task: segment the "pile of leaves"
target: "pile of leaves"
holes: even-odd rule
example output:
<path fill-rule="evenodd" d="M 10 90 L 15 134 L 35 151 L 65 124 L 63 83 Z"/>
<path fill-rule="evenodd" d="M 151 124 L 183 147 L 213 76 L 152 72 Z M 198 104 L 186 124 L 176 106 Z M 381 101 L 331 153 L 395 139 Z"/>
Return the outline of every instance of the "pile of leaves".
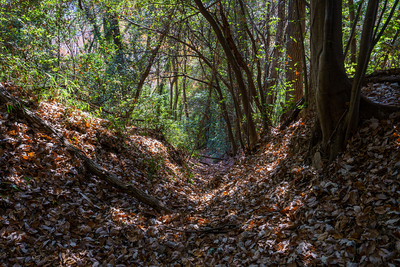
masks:
<path fill-rule="evenodd" d="M 325 265 L 354 266 L 396 266 L 400 264 L 400 152 L 400 114 L 394 114 L 387 120 L 381 121 L 374 119 L 364 121 L 344 152 L 331 164 L 325 162 L 319 170 L 305 163 L 312 126 L 311 120 L 301 120 L 282 131 L 274 129 L 251 155 L 242 155 L 232 160 L 208 166 L 195 161 L 183 166 L 176 163 L 168 153 L 169 149 L 159 140 L 126 132 L 121 135 L 106 128 L 108 122 L 94 118 L 89 119 L 84 113 L 69 109 L 54 101 L 40 103 L 35 112 L 65 134 L 72 143 L 105 168 L 163 201 L 175 211 L 169 215 L 161 215 L 108 185 L 86 171 L 80 161 L 73 157 L 50 136 L 26 122 L 4 106 L 0 106 L 0 265 L 9 266 L 258 266 L 321 266 Z M 8 86 L 17 95 L 18 89 Z"/>

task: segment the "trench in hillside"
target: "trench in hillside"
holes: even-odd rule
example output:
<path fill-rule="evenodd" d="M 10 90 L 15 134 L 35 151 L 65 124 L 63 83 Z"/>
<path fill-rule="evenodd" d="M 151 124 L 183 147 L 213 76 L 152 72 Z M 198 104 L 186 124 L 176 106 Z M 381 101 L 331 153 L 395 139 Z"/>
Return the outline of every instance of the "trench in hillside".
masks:
<path fill-rule="evenodd" d="M 399 169 L 399 114 L 394 114 L 389 120 L 380 121 L 373 119 L 362 122 L 358 135 L 353 138 L 348 148 L 335 162 L 317 170 L 304 164 L 312 121 L 300 119 L 283 132 L 273 128 L 270 136 L 263 139 L 252 153 L 214 164 L 205 165 L 194 159 L 186 165 L 177 165 L 166 145 L 148 132 L 145 137 L 134 133 L 145 133 L 145 129 L 132 129 L 132 134 L 123 139 L 107 128 L 107 122 L 99 119 L 88 120 L 79 112 L 71 110 L 53 100 L 37 105 L 36 113 L 59 129 L 78 147 L 108 170 L 168 204 L 175 212 L 170 215 L 162 215 L 112 187 L 87 172 L 80 161 L 70 155 L 54 138 L 10 111 L 4 105 L 0 109 L 1 132 L 0 165 L 0 217 L 0 263 L 30 265 L 63 265 L 68 266 L 105 264 L 146 265 L 236 265 L 317 265 L 364 261 L 370 263 L 395 264 L 398 258 L 400 211 L 398 207 L 400 196 Z M 398 84 L 370 85 L 370 97 L 385 103 L 398 104 Z"/>

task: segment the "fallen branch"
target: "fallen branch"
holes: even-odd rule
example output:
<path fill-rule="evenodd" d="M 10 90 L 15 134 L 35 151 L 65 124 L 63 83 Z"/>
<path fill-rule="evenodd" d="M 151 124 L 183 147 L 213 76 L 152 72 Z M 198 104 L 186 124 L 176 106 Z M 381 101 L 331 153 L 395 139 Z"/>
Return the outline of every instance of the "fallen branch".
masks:
<path fill-rule="evenodd" d="M 116 175 L 106 170 L 94 161 L 86 156 L 82 151 L 72 145 L 60 132 L 55 129 L 47 122 L 43 120 L 26 108 L 6 90 L 4 86 L 0 83 L 0 102 L 13 108 L 32 123 L 37 124 L 45 130 L 57 136 L 61 144 L 65 146 L 70 152 L 83 161 L 88 171 L 124 192 L 134 197 L 138 200 L 150 206 L 159 212 L 172 213 L 170 209 L 157 199 L 147 194 L 141 190 L 120 180 Z"/>
<path fill-rule="evenodd" d="M 174 228 L 166 226 L 163 227 L 176 231 L 188 233 L 224 233 L 229 232 L 229 229 L 236 228 L 238 228 L 239 227 L 235 224 L 228 224 L 217 227 L 201 229 L 197 230 L 187 230 Z"/>

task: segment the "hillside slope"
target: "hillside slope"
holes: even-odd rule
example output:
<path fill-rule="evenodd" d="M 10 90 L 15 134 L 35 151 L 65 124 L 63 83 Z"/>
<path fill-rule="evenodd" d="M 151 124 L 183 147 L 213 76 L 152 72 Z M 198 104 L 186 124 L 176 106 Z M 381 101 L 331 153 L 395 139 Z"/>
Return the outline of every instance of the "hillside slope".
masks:
<path fill-rule="evenodd" d="M 54 137 L 27 122 L 5 105 L 0 105 L 0 265 L 7 266 L 261 266 L 395 266 L 400 264 L 400 160 L 399 114 L 393 114 L 389 120 L 381 121 L 374 119 L 363 122 L 344 154 L 331 164 L 322 162 L 319 170 L 305 163 L 312 122 L 299 121 L 283 132 L 275 130 L 259 144 L 253 153 L 230 161 L 208 166 L 196 162 L 180 165 L 171 157 L 171 149 L 155 138 L 158 133 L 143 129 L 129 129 L 124 133 L 117 133 L 107 129 L 108 121 L 93 118 L 53 101 L 32 104 L 32 110 L 60 131 L 76 146 L 88 156 L 126 182 L 135 185 L 166 203 L 174 212 L 169 215 L 162 215 L 109 185 L 87 171 L 80 160 L 71 155 Z M 27 105 L 32 101 L 20 89 L 9 85 L 7 89 L 20 98 L 25 97 Z"/>

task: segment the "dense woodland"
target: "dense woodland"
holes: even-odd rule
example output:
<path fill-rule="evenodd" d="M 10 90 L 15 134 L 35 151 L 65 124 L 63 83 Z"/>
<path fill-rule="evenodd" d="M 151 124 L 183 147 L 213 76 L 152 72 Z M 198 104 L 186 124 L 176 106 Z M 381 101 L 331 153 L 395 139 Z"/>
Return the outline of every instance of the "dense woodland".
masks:
<path fill-rule="evenodd" d="M 0 1 L 0 266 L 400 266 L 400 36 L 400 0 L 350 0 L 346 1 L 320 0 L 205 1 L 51 0 Z"/>

